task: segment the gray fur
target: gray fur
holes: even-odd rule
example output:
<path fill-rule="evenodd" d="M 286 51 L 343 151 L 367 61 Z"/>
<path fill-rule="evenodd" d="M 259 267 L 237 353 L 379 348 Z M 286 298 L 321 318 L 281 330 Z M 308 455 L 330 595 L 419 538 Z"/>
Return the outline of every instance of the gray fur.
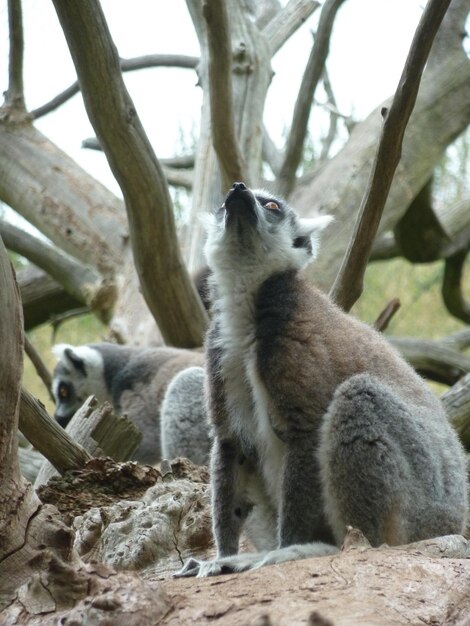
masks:
<path fill-rule="evenodd" d="M 53 351 L 59 359 L 53 375 L 53 391 L 56 402 L 55 419 L 64 427 L 89 395 L 94 394 L 101 402 L 110 401 L 118 413 L 130 418 L 144 435 L 134 456 L 135 460 L 153 464 L 161 459 L 160 427 L 160 411 L 165 392 L 172 379 L 182 370 L 190 366 L 201 366 L 204 362 L 203 354 L 187 350 L 172 348 L 156 348 L 142 349 L 105 343 L 74 347 L 62 344 L 54 347 Z M 66 387 L 68 397 L 62 398 L 60 392 L 62 386 Z M 173 417 L 176 430 L 178 427 L 178 415 L 174 410 Z M 187 435 L 184 441 L 185 450 L 189 447 Z M 200 403 L 200 397 L 195 400 Z"/>
<path fill-rule="evenodd" d="M 213 282 L 213 321 L 207 340 L 208 403 L 215 436 L 211 460 L 214 533 L 218 552 L 216 560 L 204 563 L 191 560 L 179 574 L 204 576 L 229 571 L 239 571 L 294 558 L 333 553 L 341 544 L 348 524 L 361 529 L 374 547 L 385 542 L 394 545 L 445 534 L 463 532 L 467 511 L 467 475 L 462 448 L 438 400 L 421 379 L 380 334 L 340 310 L 327 297 L 301 278 L 301 269 L 316 255 L 318 232 L 327 225 L 329 219 L 304 220 L 278 198 L 250 190 L 237 182 L 209 225 L 206 252 Z M 237 556 L 240 532 L 244 526 L 256 547 L 270 552 Z"/>
<path fill-rule="evenodd" d="M 204 388 L 205 372 L 203 367 L 191 367 L 181 371 L 173 378 L 166 391 L 161 408 L 161 436 L 162 458 L 171 459 L 182 455 L 197 464 L 204 465 L 209 463 L 211 443 L 210 425 L 206 417 L 207 413 L 204 396 Z"/>

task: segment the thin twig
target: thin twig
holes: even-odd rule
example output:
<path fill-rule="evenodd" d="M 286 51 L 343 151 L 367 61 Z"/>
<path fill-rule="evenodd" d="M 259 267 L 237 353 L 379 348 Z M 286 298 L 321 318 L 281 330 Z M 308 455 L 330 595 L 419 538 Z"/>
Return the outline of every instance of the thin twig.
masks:
<path fill-rule="evenodd" d="M 128 59 L 120 59 L 121 72 L 125 72 L 156 67 L 171 67 L 179 68 L 196 69 L 199 62 L 198 57 L 187 56 L 183 55 L 172 55 L 154 54 Z M 79 83 L 76 81 L 49 101 L 31 112 L 32 119 L 37 119 L 53 111 L 66 102 L 80 91 Z"/>
<path fill-rule="evenodd" d="M 9 56 L 9 81 L 8 88 L 5 95 L 5 101 L 7 106 L 12 107 L 20 111 L 24 111 L 25 107 L 24 100 L 23 73 L 23 55 L 24 51 L 23 32 L 23 26 L 21 0 L 8 0 L 9 32 L 10 45 Z"/>
<path fill-rule="evenodd" d="M 330 294 L 336 303 L 348 311 L 362 293 L 364 273 L 396 168 L 400 159 L 404 132 L 415 103 L 423 71 L 435 36 L 451 0 L 429 0 L 417 28 L 396 92 L 389 110 L 386 114 L 378 147 L 365 193 L 362 200 L 352 239 Z"/>
<path fill-rule="evenodd" d="M 330 37 L 337 11 L 345 0 L 326 0 L 323 6 L 315 39 L 302 80 L 294 110 L 293 117 L 285 152 L 284 160 L 278 181 L 278 189 L 281 194 L 287 197 L 291 192 L 295 182 L 295 176 L 303 155 L 303 150 L 308 128 L 308 123 L 316 89 L 322 75 L 329 50 Z"/>
<path fill-rule="evenodd" d="M 320 5 L 320 3 L 313 0 L 290 0 L 271 20 L 262 31 L 267 40 L 270 47 L 272 57 L 305 21 L 309 18 Z"/>
<path fill-rule="evenodd" d="M 401 301 L 397 298 L 393 298 L 387 305 L 377 318 L 373 325 L 375 329 L 381 332 L 385 331 L 389 324 L 392 318 L 401 306 Z"/>
<path fill-rule="evenodd" d="M 29 339 L 25 333 L 24 342 L 25 351 L 36 371 L 36 372 L 44 384 L 52 401 L 55 401 L 51 388 L 52 384 L 52 377 L 48 369 L 44 363 L 40 355 L 34 346 Z"/>
<path fill-rule="evenodd" d="M 319 161 L 321 162 L 327 159 L 332 145 L 337 135 L 338 119 L 337 109 L 335 97 L 332 88 L 327 69 L 325 66 L 322 80 L 324 88 L 328 98 L 328 106 L 326 107 L 329 112 L 329 126 L 327 134 L 322 142 L 322 146 Z"/>

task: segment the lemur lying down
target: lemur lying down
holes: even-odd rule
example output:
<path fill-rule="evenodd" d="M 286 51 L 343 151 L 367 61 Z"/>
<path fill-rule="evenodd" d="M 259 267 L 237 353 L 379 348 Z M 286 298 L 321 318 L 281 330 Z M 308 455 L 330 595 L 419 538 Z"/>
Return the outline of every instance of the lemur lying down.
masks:
<path fill-rule="evenodd" d="M 93 394 L 101 401 L 109 401 L 119 414 L 126 414 L 142 432 L 143 438 L 134 456 L 135 460 L 152 464 L 163 458 L 186 456 L 197 463 L 207 463 L 210 447 L 209 430 L 202 395 L 201 369 L 204 363 L 204 354 L 176 348 L 134 348 L 107 343 L 98 343 L 75 347 L 64 344 L 55 345 L 52 350 L 58 359 L 53 376 L 53 394 L 56 401 L 55 419 L 64 427 L 88 396 Z M 162 406 L 167 388 L 170 394 L 162 411 Z M 165 433 L 163 449 L 161 443 L 161 427 Z"/>
<path fill-rule="evenodd" d="M 211 455 L 213 530 L 217 546 L 217 559 L 203 563 L 191 558 L 178 574 L 204 576 L 249 569 L 271 563 L 337 552 L 349 524 L 361 530 L 374 547 L 384 543 L 395 545 L 446 534 L 462 533 L 467 515 L 467 474 L 462 447 L 447 420 L 439 401 L 414 371 L 379 333 L 348 315 L 302 277 L 302 268 L 316 257 L 318 233 L 330 223 L 329 216 L 303 220 L 286 203 L 268 193 L 248 189 L 243 183 L 235 183 L 220 209 L 210 218 L 205 252 L 212 275 L 212 322 L 206 343 L 206 363 L 208 379 L 208 403 L 215 439 Z M 260 553 L 238 555 L 239 535 L 246 521 L 246 531 Z"/>

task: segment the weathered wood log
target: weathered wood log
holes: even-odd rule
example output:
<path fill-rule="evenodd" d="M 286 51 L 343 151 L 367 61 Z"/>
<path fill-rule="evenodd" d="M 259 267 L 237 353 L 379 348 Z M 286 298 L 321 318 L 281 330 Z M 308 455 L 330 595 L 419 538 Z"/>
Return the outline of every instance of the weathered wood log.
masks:
<path fill-rule="evenodd" d="M 60 473 L 81 467 L 92 457 L 82 446 L 73 441 L 70 435 L 53 420 L 47 413 L 44 407 L 26 390 L 22 388 L 21 395 L 19 417 L 19 428 L 31 444 L 45 456 Z"/>
<path fill-rule="evenodd" d="M 78 300 L 66 292 L 61 285 L 37 267 L 31 265 L 17 272 L 17 278 L 23 307 L 24 323 L 25 330 L 29 330 L 52 319 L 56 316 L 72 310 L 88 311 L 84 300 Z"/>
<path fill-rule="evenodd" d="M 40 452 L 33 448 L 28 448 L 18 447 L 18 453 L 21 475 L 27 480 L 33 484 L 40 470 L 40 469 L 44 462 L 44 457 Z"/>
<path fill-rule="evenodd" d="M 424 377 L 437 382 L 450 385 L 455 384 L 459 379 L 470 371 L 470 358 L 449 346 L 445 341 L 434 341 L 417 339 L 405 337 L 388 337 L 389 341 L 398 349 L 406 360 Z"/>
<path fill-rule="evenodd" d="M 75 444 L 85 451 L 89 458 L 100 456 L 109 456 L 117 461 L 125 461 L 129 459 L 139 444 L 142 436 L 133 423 L 128 418 L 117 416 L 114 412 L 112 406 L 106 402 L 100 406 L 94 396 L 90 396 L 75 414 L 64 432 Z M 53 462 L 46 461 L 40 469 L 34 485 L 36 489 L 47 481 L 52 475 L 56 474 L 57 467 Z M 48 454 L 44 451 L 43 455 L 49 458 Z"/>
<path fill-rule="evenodd" d="M 464 445 L 470 450 L 470 374 L 467 374 L 447 391 L 442 395 L 441 399 L 443 403 L 449 419 L 457 431 Z"/>

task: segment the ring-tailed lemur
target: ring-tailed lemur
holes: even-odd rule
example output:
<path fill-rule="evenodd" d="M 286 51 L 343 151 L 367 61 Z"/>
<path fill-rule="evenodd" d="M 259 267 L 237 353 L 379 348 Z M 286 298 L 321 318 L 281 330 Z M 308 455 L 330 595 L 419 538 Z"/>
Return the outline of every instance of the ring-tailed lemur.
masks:
<path fill-rule="evenodd" d="M 211 442 L 210 425 L 208 421 L 204 393 L 204 385 L 205 373 L 204 368 L 195 366 L 184 369 L 173 378 L 166 390 L 161 408 L 161 440 L 162 458 L 170 459 L 180 456 L 187 457 L 195 463 L 202 465 L 208 464 L 210 456 Z"/>
<path fill-rule="evenodd" d="M 301 269 L 316 256 L 318 233 L 330 222 L 330 218 L 301 219 L 286 203 L 266 192 L 251 191 L 242 183 L 235 183 L 222 206 L 209 221 L 206 254 L 213 280 L 213 318 L 206 342 L 209 408 L 215 436 L 211 459 L 213 529 L 217 546 L 217 559 L 205 563 L 191 559 L 177 575 L 208 575 L 248 569 L 275 562 L 334 553 L 341 544 L 348 524 L 361 529 L 374 547 L 384 542 L 394 545 L 445 534 L 463 532 L 467 511 L 467 475 L 462 447 L 447 420 L 440 403 L 422 380 L 379 333 L 348 315 L 302 277 Z M 247 517 L 250 537 L 260 553 L 238 555 L 239 535 Z"/>
<path fill-rule="evenodd" d="M 64 344 L 55 345 L 52 350 L 58 359 L 53 376 L 52 390 L 56 402 L 55 419 L 64 427 L 88 396 L 93 394 L 101 401 L 108 400 L 119 414 L 126 414 L 142 432 L 143 438 L 134 455 L 136 460 L 146 463 L 154 463 L 162 459 L 185 455 L 195 462 L 207 462 L 209 435 L 201 399 L 203 392 L 199 371 L 195 373 L 196 381 L 192 388 L 192 395 L 185 395 L 180 391 L 178 395 L 179 403 L 167 401 L 164 415 L 162 412 L 162 404 L 166 390 L 177 374 L 189 367 L 204 365 L 204 354 L 176 348 L 134 348 L 107 343 L 100 343 L 75 347 Z M 161 451 L 160 420 L 165 424 L 165 431 L 173 434 L 170 447 Z M 172 397 L 177 393 L 180 385 L 173 386 Z M 194 436 L 195 442 L 193 450 L 190 442 Z M 186 387 L 191 376 L 185 376 Z"/>

